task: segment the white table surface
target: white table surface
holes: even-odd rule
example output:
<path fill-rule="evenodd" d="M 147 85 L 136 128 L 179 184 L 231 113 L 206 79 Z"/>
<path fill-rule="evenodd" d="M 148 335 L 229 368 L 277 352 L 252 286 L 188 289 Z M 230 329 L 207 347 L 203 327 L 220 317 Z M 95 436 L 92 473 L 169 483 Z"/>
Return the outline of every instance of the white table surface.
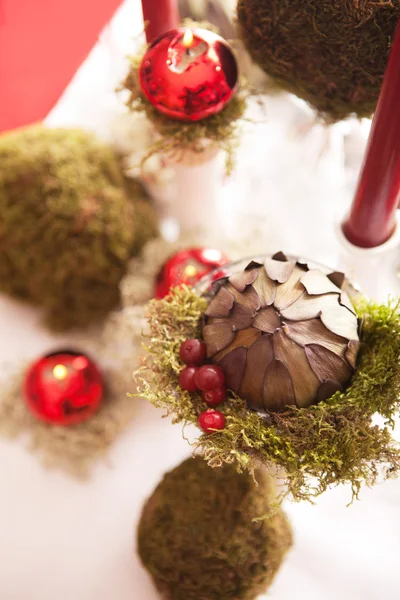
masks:
<path fill-rule="evenodd" d="M 99 463 L 88 482 L 80 482 L 60 472 L 43 469 L 35 455 L 28 452 L 21 441 L 11 442 L 0 439 L 0 600 L 156 600 L 157 595 L 135 552 L 135 529 L 143 503 L 165 472 L 189 455 L 189 447 L 181 438 L 179 426 L 170 426 L 158 410 L 138 399 L 136 416 L 130 428 L 111 449 L 107 466 Z M 269 104 L 268 122 L 248 131 L 243 138 L 238 169 L 221 191 L 221 208 L 229 209 L 230 217 L 224 225 L 225 234 L 238 237 L 247 235 L 256 222 L 263 234 L 259 250 L 271 251 L 280 249 L 305 255 L 333 266 L 352 259 L 340 252 L 334 225 L 345 209 L 348 191 L 340 153 L 331 137 L 329 153 L 317 163 L 321 132 L 315 129 L 305 142 L 288 137 L 287 100 L 275 100 Z M 267 596 L 273 600 L 388 600 L 400 599 L 400 483 L 398 479 L 362 491 L 361 500 L 346 508 L 351 495 L 347 487 L 336 488 L 323 495 L 315 505 L 285 503 L 294 528 L 295 544 Z M 112 47 L 115 74 L 135 32 L 130 29 L 140 30 L 140 13 L 138 0 L 128 0 L 49 119 L 50 124 L 86 124 L 100 130 L 101 114 L 111 114 L 110 78 L 104 78 L 104 58 Z M 40 325 L 38 313 L 33 309 L 5 297 L 0 297 L 0 364 L 19 365 L 64 342 L 71 342 L 71 337 L 55 338 Z M 377 291 L 374 272 L 362 282 L 381 297 L 399 292 L 391 256 Z M 104 95 L 104 103 L 98 102 L 97 116 L 90 108 L 90 95 L 100 92 Z M 360 263 L 355 261 L 353 268 L 355 276 Z M 6 378 L 8 370 L 4 365 L 1 375 Z M 249 197 L 254 201 L 249 212 Z"/>

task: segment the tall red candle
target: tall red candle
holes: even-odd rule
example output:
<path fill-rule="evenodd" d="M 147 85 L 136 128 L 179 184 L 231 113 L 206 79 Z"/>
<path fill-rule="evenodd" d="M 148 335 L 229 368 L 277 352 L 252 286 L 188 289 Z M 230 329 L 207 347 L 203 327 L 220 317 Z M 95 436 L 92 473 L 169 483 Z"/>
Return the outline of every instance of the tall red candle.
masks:
<path fill-rule="evenodd" d="M 344 234 L 351 243 L 360 247 L 375 247 L 381 245 L 391 237 L 396 225 L 396 210 L 399 204 L 400 196 L 400 22 L 399 22 L 384 79 L 382 88 L 373 123 L 356 193 L 350 213 L 343 225 Z"/>
<path fill-rule="evenodd" d="M 146 38 L 148 43 L 151 43 L 155 37 L 169 30 L 177 27 L 180 21 L 178 5 L 178 0 L 142 0 L 143 20 L 147 23 L 146 32 Z"/>

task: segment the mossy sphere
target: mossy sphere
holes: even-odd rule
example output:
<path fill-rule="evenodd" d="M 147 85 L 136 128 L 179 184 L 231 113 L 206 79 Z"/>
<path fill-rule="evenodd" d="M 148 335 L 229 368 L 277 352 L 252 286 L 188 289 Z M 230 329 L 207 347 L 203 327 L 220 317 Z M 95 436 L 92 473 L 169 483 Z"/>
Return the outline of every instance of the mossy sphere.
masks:
<path fill-rule="evenodd" d="M 355 112 L 360 117 L 369 117 L 374 112 L 382 83 L 383 77 L 400 12 L 400 2 L 377 2 L 373 0 L 307 0 L 239 0 L 237 11 L 243 39 L 254 61 L 283 88 L 306 100 L 329 120 L 339 120 Z"/>
<path fill-rule="evenodd" d="M 201 457 L 187 460 L 165 476 L 145 505 L 138 532 L 138 549 L 141 560 L 151 575 L 164 600 L 253 600 L 270 585 L 292 543 L 291 529 L 285 516 L 281 510 L 271 509 L 271 504 L 276 499 L 273 481 L 264 473 L 257 473 L 258 486 L 249 473 L 238 473 L 233 465 L 211 469 Z M 255 523 L 253 519 L 270 513 L 270 517 Z"/>
<path fill-rule="evenodd" d="M 78 129 L 50 129 L 40 126 L 34 126 L 3 135 L 0 139 L 0 290 L 31 302 L 44 308 L 49 325 L 57 329 L 86 325 L 101 318 L 119 302 L 119 282 L 125 271 L 127 261 L 156 230 L 156 221 L 152 208 L 146 203 L 143 189 L 139 186 L 127 185 L 120 160 L 109 147 L 98 141 L 93 135 Z"/>

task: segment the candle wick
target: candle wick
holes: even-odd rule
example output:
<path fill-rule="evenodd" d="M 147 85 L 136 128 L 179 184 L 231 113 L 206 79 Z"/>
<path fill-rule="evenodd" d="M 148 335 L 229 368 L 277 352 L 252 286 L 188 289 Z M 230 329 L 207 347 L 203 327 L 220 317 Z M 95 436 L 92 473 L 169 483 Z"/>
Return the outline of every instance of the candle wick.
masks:
<path fill-rule="evenodd" d="M 190 48 L 187 48 L 186 51 L 187 56 L 190 56 Z"/>

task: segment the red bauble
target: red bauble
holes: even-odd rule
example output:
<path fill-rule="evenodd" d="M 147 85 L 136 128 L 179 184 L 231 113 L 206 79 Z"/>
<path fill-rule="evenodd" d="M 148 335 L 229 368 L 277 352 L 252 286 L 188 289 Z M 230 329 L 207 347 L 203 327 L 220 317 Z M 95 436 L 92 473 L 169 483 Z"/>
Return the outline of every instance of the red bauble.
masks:
<path fill-rule="evenodd" d="M 143 57 L 139 72 L 142 91 L 156 109 L 170 117 L 186 121 L 197 121 L 220 112 L 232 98 L 236 88 L 238 76 L 238 69 L 235 57 L 228 43 L 215 33 L 202 29 L 179 28 L 168 31 L 154 40 Z"/>
<path fill-rule="evenodd" d="M 195 375 L 195 382 L 198 389 L 204 391 L 209 391 L 218 389 L 223 387 L 225 382 L 225 378 L 223 370 L 219 366 L 213 365 L 202 365 L 197 371 Z"/>
<path fill-rule="evenodd" d="M 102 377 L 95 364 L 83 354 L 67 351 L 60 351 L 46 356 L 35 362 L 29 369 L 24 382 L 23 391 L 26 403 L 30 409 L 38 419 L 52 424 L 65 426 L 79 423 L 87 419 L 97 411 L 102 399 L 104 387 Z"/>
<path fill-rule="evenodd" d="M 217 268 L 227 264 L 230 260 L 218 250 L 206 248 L 190 248 L 178 252 L 171 257 L 165 264 L 158 275 L 155 292 L 155 298 L 160 299 L 168 295 L 170 288 L 184 284 L 191 286 L 195 285 L 202 277 Z M 216 279 L 222 277 L 226 274 L 220 270 L 216 273 Z"/>
<path fill-rule="evenodd" d="M 200 414 L 198 418 L 198 425 L 203 431 L 207 433 L 211 433 L 215 430 L 222 430 L 225 426 L 226 419 L 224 415 L 220 412 L 212 409 L 208 409 Z"/>

